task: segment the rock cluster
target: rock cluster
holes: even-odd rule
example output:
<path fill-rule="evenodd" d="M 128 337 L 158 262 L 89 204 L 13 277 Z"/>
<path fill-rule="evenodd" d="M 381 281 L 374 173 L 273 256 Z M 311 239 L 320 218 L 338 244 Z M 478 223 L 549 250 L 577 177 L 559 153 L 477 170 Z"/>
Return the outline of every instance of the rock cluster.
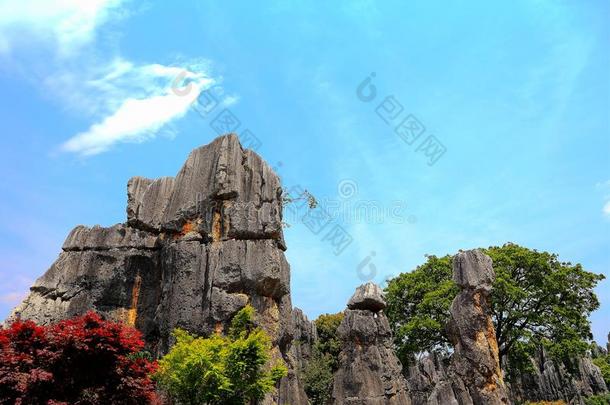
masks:
<path fill-rule="evenodd" d="M 508 398 L 499 363 L 498 348 L 491 316 L 489 297 L 494 276 L 491 258 L 477 250 L 472 250 L 458 253 L 453 260 L 453 279 L 461 290 L 453 301 L 450 310 L 451 317 L 448 327 L 449 335 L 455 350 L 452 360 L 452 366 L 455 373 L 464 383 L 474 403 L 483 405 L 508 404 Z"/>
<path fill-rule="evenodd" d="M 532 363 L 532 371 L 516 376 L 509 386 L 509 392 L 512 402 L 517 403 L 527 401 L 557 401 L 561 400 L 571 404 L 585 404 L 585 398 L 592 395 L 607 393 L 607 388 L 599 368 L 593 364 L 591 358 L 587 357 L 572 359 L 574 370 L 568 371 L 564 364 L 553 361 L 544 350 L 540 350 L 536 358 L 531 359 Z"/>
<path fill-rule="evenodd" d="M 573 359 L 578 369 L 570 374 L 562 364 L 558 364 L 541 353 L 536 358 L 531 360 L 534 367 L 533 372 L 518 374 L 507 386 L 508 393 L 511 404 L 518 404 L 530 401 L 563 401 L 570 404 L 585 405 L 585 397 L 606 393 L 607 389 L 600 372 L 599 368 L 594 365 L 588 357 Z M 432 354 L 423 357 L 405 371 L 407 379 L 407 386 L 413 405 L 470 405 L 475 404 L 461 379 L 455 373 L 451 364 L 451 356 L 445 357 L 436 354 Z"/>
<path fill-rule="evenodd" d="M 107 228 L 78 226 L 70 233 L 57 260 L 44 275 L 35 282 L 28 297 L 16 308 L 12 315 L 47 323 L 93 310 L 135 326 L 143 332 L 150 350 L 160 354 L 169 350 L 172 329 L 180 327 L 201 335 L 225 329 L 235 313 L 249 302 L 258 311 L 260 324 L 272 337 L 275 357 L 283 357 L 291 370 L 278 391 L 282 398 L 270 398 L 267 402 L 307 404 L 296 370 L 298 360 L 289 355 L 293 331 L 289 265 L 284 256 L 285 248 L 282 231 L 282 190 L 278 176 L 256 153 L 242 148 L 236 135 L 230 134 L 193 151 L 175 178 L 167 177 L 154 180 L 135 176 L 128 183 L 127 222 Z"/>
<path fill-rule="evenodd" d="M 158 355 L 166 353 L 172 343 L 171 331 L 178 326 L 200 335 L 226 330 L 233 315 L 248 303 L 259 313 L 258 322 L 272 337 L 273 356 L 285 360 L 289 370 L 275 394 L 265 399 L 264 404 L 309 404 L 299 374 L 307 365 L 318 337 L 315 325 L 298 309 L 292 309 L 290 294 L 290 269 L 284 255 L 285 246 L 282 230 L 282 190 L 278 176 L 256 153 L 242 148 L 236 135 L 230 134 L 216 139 L 210 144 L 194 150 L 176 176 L 151 179 L 136 177 L 129 180 L 127 188 L 127 222 L 109 227 L 76 226 L 68 235 L 58 258 L 34 284 L 29 295 L 12 313 L 9 320 L 19 317 L 46 324 L 93 310 L 136 327 L 143 333 L 149 350 Z M 382 290 L 372 282 L 359 286 L 349 301 L 338 334 L 342 344 L 332 390 L 333 403 L 351 405 L 469 405 L 509 403 L 499 364 L 497 343 L 490 315 L 489 296 L 494 275 L 491 259 L 478 251 L 460 252 L 454 259 L 454 279 L 461 291 L 451 305 L 451 320 L 447 328 L 455 350 L 450 359 L 431 354 L 421 359 L 403 371 L 394 351 L 391 329 L 383 310 L 386 306 Z M 510 400 L 562 400 L 582 404 L 584 396 L 607 392 L 600 370 L 587 357 L 575 360 L 576 375 L 541 354 L 532 360 L 535 372 L 522 375 L 510 384 Z"/>
<path fill-rule="evenodd" d="M 382 310 L 386 306 L 381 290 L 377 285 L 370 283 L 358 288 L 350 300 L 342 322 L 337 331 L 342 344 L 338 362 L 338 370 L 334 373 L 333 398 L 333 404 L 358 405 L 409 405 L 410 401 L 407 395 L 405 382 L 401 372 L 401 366 L 394 352 L 392 335 L 387 318 Z"/>
<path fill-rule="evenodd" d="M 468 390 L 459 376 L 455 374 L 449 357 L 445 358 L 437 354 L 433 353 L 423 357 L 409 366 L 405 372 L 407 379 L 407 387 L 413 405 L 473 405 L 473 401 Z"/>

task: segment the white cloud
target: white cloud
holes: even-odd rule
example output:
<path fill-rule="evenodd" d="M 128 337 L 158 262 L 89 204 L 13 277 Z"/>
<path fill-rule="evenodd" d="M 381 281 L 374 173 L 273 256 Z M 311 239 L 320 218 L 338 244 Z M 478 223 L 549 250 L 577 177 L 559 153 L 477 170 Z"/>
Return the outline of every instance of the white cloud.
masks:
<path fill-rule="evenodd" d="M 128 0 L 0 0 L 0 55 L 6 62 L 13 61 L 19 64 L 16 68 L 24 79 L 34 82 L 52 102 L 59 103 L 65 110 L 90 117 L 94 123 L 88 129 L 73 136 L 61 145 L 61 150 L 88 156 L 106 151 L 118 142 L 141 142 L 152 138 L 166 124 L 185 115 L 189 107 L 202 90 L 214 83 L 209 74 L 209 62 L 202 60 L 188 60 L 177 63 L 164 64 L 160 63 L 139 64 L 122 57 L 117 49 L 97 49 L 96 40 L 104 23 L 129 13 L 123 6 Z M 235 102 L 236 98 L 227 101 Z"/>
<path fill-rule="evenodd" d="M 139 69 L 139 74 L 148 79 L 153 79 L 158 76 L 171 75 L 178 71 L 179 77 L 190 79 L 186 84 L 181 83 L 178 88 L 172 81 L 163 90 L 164 94 L 156 94 L 146 98 L 126 98 L 115 111 L 90 127 L 87 131 L 76 135 L 62 145 L 63 150 L 84 155 L 92 155 L 106 151 L 113 145 L 120 142 L 140 142 L 152 138 L 163 125 L 186 114 L 190 106 L 199 96 L 200 92 L 212 84 L 213 80 L 200 73 L 159 65 L 148 65 Z M 161 88 L 157 87 L 151 92 L 156 93 Z"/>
<path fill-rule="evenodd" d="M 610 201 L 607 201 L 604 206 L 603 209 L 603 213 L 606 217 L 610 218 Z"/>
<path fill-rule="evenodd" d="M 60 55 L 68 55 L 79 49 L 83 45 L 89 43 L 94 39 L 96 28 L 108 20 L 113 11 L 118 11 L 124 0 L 1 0 L 0 5 L 0 35 L 3 39 L 0 43 L 0 52 L 8 52 L 15 48 L 32 44 L 34 40 L 44 42 L 53 41 Z"/>

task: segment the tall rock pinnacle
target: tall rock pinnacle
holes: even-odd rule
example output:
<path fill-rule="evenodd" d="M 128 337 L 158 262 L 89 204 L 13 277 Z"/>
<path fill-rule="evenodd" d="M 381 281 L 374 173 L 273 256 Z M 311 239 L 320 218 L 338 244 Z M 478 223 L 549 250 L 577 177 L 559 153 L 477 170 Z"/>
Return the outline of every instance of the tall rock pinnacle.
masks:
<path fill-rule="evenodd" d="M 452 359 L 455 372 L 463 381 L 468 390 L 475 405 L 494 405 L 508 404 L 508 398 L 499 363 L 498 348 L 491 316 L 490 305 L 490 292 L 495 275 L 493 270 L 491 258 L 478 250 L 473 250 L 458 253 L 453 260 L 453 279 L 461 290 L 452 303 L 450 311 L 451 317 L 448 327 L 448 332 L 454 346 L 455 351 Z"/>
<path fill-rule="evenodd" d="M 333 403 L 341 405 L 410 405 L 410 400 L 407 394 L 405 381 L 401 373 L 401 365 L 394 352 L 392 335 L 388 319 L 382 310 L 386 305 L 381 288 L 372 283 L 368 283 L 359 287 L 350 300 L 343 319 L 337 331 L 341 341 L 341 351 L 339 357 L 339 366 L 334 375 Z"/>
<path fill-rule="evenodd" d="M 255 152 L 241 148 L 237 135 L 231 134 L 218 138 L 208 145 L 193 150 L 176 177 L 153 179 L 134 177 L 128 183 L 127 222 L 106 228 L 78 226 L 68 235 L 59 257 L 46 273 L 35 282 L 28 297 L 13 311 L 11 318 L 18 316 L 45 324 L 93 310 L 106 316 L 135 326 L 143 333 L 149 349 L 158 354 L 165 353 L 171 344 L 171 332 L 176 326 L 203 336 L 226 329 L 233 315 L 249 302 L 257 311 L 259 324 L 271 335 L 275 357 L 285 359 L 290 373 L 282 382 L 276 397 L 267 399 L 265 403 L 304 405 L 307 401 L 299 382 L 294 359 L 289 353 L 292 342 L 292 308 L 290 294 L 290 269 L 284 255 L 285 247 L 282 230 L 282 190 L 278 176 Z"/>

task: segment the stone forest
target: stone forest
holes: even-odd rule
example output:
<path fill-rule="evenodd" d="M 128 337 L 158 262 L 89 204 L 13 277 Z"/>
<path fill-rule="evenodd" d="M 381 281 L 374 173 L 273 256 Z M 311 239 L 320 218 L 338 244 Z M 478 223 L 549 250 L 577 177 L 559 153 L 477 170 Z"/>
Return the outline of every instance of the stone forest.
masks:
<path fill-rule="evenodd" d="M 342 312 L 334 318 L 334 329 L 311 320 L 291 303 L 290 266 L 284 254 L 287 248 L 283 235 L 284 192 L 278 176 L 258 154 L 241 146 L 238 136 L 230 133 L 192 151 L 177 176 L 154 179 L 134 177 L 127 184 L 127 222 L 108 227 L 79 225 L 70 232 L 55 263 L 32 285 L 29 294 L 4 323 L 30 320 L 39 325 L 49 325 L 93 311 L 106 319 L 138 329 L 152 360 L 165 356 L 176 342 L 174 329 L 178 328 L 199 337 L 230 334 L 233 318 L 247 306 L 254 308 L 256 325 L 269 337 L 269 358 L 285 365 L 285 372 L 261 398 L 246 402 L 263 404 L 440 405 L 551 403 L 587 404 L 591 397 L 608 404 L 608 390 L 602 370 L 593 361 L 608 355 L 606 348 L 591 346 L 562 362 L 543 346 L 525 356 L 524 366 L 516 367 L 511 355 L 523 340 L 498 341 L 507 328 L 497 324 L 492 300 L 496 264 L 486 252 L 477 249 L 461 251 L 447 259 L 445 277 L 452 287 L 452 295 L 441 295 L 446 300 L 439 328 L 448 349 L 435 351 L 431 345 L 402 350 L 404 326 L 411 320 L 396 317 L 403 309 L 395 293 L 368 282 L 358 287 Z M 184 400 L 165 398 L 166 403 L 197 403 Z M 224 403 L 210 398 L 207 403 Z"/>

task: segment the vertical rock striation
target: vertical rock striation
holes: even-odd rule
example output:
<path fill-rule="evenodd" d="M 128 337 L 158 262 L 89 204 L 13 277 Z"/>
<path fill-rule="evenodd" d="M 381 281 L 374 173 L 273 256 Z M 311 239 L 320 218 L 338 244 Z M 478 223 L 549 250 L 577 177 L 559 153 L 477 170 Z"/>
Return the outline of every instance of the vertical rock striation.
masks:
<path fill-rule="evenodd" d="M 475 405 L 498 404 L 505 404 L 509 403 L 499 363 L 498 348 L 491 316 L 490 305 L 490 291 L 495 276 L 492 266 L 491 258 L 477 250 L 473 250 L 458 253 L 453 259 L 453 278 L 460 289 L 450 308 L 451 317 L 448 327 L 449 335 L 455 350 L 452 360 L 452 366 L 457 376 L 464 382 Z"/>
<path fill-rule="evenodd" d="M 592 361 L 590 357 L 585 356 L 576 358 L 570 360 L 572 370 L 568 371 L 565 365 L 550 358 L 544 350 L 540 350 L 535 358 L 530 359 L 532 366 L 531 371 L 524 372 L 514 377 L 509 385 L 509 392 L 511 400 L 515 403 L 519 403 L 527 401 L 564 401 L 571 404 L 585 404 L 585 397 L 602 394 L 608 392 L 607 388 L 600 370 Z"/>
<path fill-rule="evenodd" d="M 382 310 L 386 305 L 380 288 L 376 284 L 368 283 L 358 288 L 350 300 L 343 320 L 337 331 L 342 343 L 338 369 L 334 375 L 333 398 L 334 404 L 357 405 L 409 405 L 410 401 L 407 395 L 405 382 L 401 372 L 401 366 L 394 352 L 391 331 L 387 318 Z"/>
<path fill-rule="evenodd" d="M 258 312 L 260 325 L 272 336 L 275 357 L 284 359 L 289 367 L 289 376 L 282 381 L 276 397 L 268 399 L 264 402 L 296 405 L 308 403 L 296 372 L 298 360 L 290 356 L 294 328 L 290 295 L 290 269 L 284 255 L 285 246 L 282 231 L 282 190 L 278 176 L 256 153 L 242 148 L 236 135 L 232 134 L 218 138 L 208 145 L 193 150 L 175 178 L 167 177 L 154 180 L 136 176 L 128 181 L 127 222 L 107 228 L 78 226 L 68 236 L 58 259 L 32 287 L 29 295 L 12 313 L 11 318 L 18 316 L 45 324 L 93 310 L 133 325 L 142 331 L 149 348 L 157 354 L 165 353 L 171 344 L 171 331 L 178 326 L 203 336 L 226 329 L 233 315 L 249 302 Z"/>

